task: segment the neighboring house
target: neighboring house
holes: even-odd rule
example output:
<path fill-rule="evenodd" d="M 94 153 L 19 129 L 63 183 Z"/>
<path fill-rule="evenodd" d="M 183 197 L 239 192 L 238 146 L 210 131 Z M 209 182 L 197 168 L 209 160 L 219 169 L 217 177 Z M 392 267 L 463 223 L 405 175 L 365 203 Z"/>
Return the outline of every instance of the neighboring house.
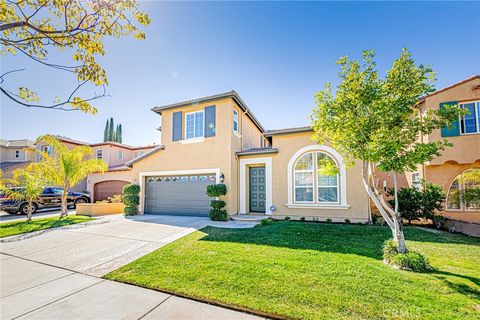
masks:
<path fill-rule="evenodd" d="M 444 215 L 452 219 L 460 221 L 480 223 L 480 208 L 467 205 L 462 198 L 462 191 L 473 186 L 463 183 L 459 177 L 468 170 L 480 170 L 480 75 L 476 75 L 435 92 L 423 98 L 418 104 L 422 115 L 428 110 L 442 108 L 447 104 L 456 105 L 468 110 L 468 114 L 455 121 L 451 127 L 434 131 L 432 134 L 420 137 L 425 143 L 445 139 L 452 143 L 454 147 L 448 147 L 442 151 L 442 155 L 423 165 L 418 167 L 418 171 L 406 173 L 406 177 L 410 185 L 416 185 L 422 179 L 441 186 L 447 194 Z"/>
<path fill-rule="evenodd" d="M 27 149 L 34 147 L 34 141 L 29 140 L 25 139 L 17 140 L 6 140 L 0 139 L 0 170 L 2 170 L 3 178 L 9 179 L 12 178 L 14 170 L 23 168 L 27 167 L 29 163 L 35 160 L 35 152 L 28 152 Z"/>
<path fill-rule="evenodd" d="M 156 147 L 154 145 L 135 147 L 116 142 L 88 143 L 60 136 L 54 136 L 70 148 L 78 146 L 88 146 L 92 148 L 93 154 L 92 156 L 98 159 L 103 159 L 107 164 L 109 170 L 104 173 L 97 173 L 91 174 L 83 181 L 72 189 L 72 191 L 86 191 L 90 194 L 93 201 L 99 201 L 104 200 L 116 194 L 123 194 L 122 190 L 124 185 L 132 182 L 131 172 L 131 168 L 125 166 L 125 163 L 140 156 Z M 37 149 L 50 153 L 54 152 L 50 146 L 42 142 L 37 142 Z"/>
<path fill-rule="evenodd" d="M 154 112 L 161 116 L 162 145 L 127 163 L 132 169 L 133 182 L 141 186 L 141 196 L 140 213 L 152 214 L 208 215 L 210 200 L 206 195 L 206 185 L 222 182 L 226 184 L 228 192 L 224 198 L 229 215 L 252 213 L 280 218 L 288 216 L 296 219 L 345 221 L 360 222 L 369 221 L 369 201 L 362 184 L 361 168 L 358 164 L 347 170 L 340 154 L 329 146 L 316 144 L 311 140 L 312 129 L 308 127 L 266 131 L 234 90 L 226 93 L 153 108 Z M 339 175 L 329 176 L 323 174 L 320 165 L 326 161 L 333 161 L 339 169 Z"/>

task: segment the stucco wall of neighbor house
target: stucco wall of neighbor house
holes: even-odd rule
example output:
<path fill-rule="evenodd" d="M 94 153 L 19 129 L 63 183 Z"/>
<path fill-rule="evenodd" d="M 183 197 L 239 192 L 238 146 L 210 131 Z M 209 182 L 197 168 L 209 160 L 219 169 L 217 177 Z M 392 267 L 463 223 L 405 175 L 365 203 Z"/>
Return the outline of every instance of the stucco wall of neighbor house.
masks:
<path fill-rule="evenodd" d="M 232 183 L 232 158 L 234 153 L 232 149 L 231 141 L 232 131 L 232 120 L 233 114 L 232 107 L 234 103 L 231 98 L 179 108 L 162 110 L 162 142 L 166 149 L 155 153 L 133 164 L 132 177 L 134 183 L 140 183 L 139 177 L 142 172 L 178 171 L 189 170 L 218 169 L 224 174 L 225 178 L 224 183 L 227 187 L 228 192 L 224 199 L 227 202 L 226 209 L 229 214 L 236 214 L 236 207 L 235 198 L 231 196 L 237 193 L 236 185 Z M 207 106 L 216 105 L 216 135 L 197 142 L 185 141 L 172 141 L 173 112 L 183 111 L 183 135 L 185 135 L 185 113 L 202 110 Z M 144 190 L 142 190 L 142 199 L 144 196 Z M 140 184 L 144 185 L 144 180 Z"/>
<path fill-rule="evenodd" d="M 442 186 L 447 194 L 451 184 L 457 175 L 468 169 L 475 168 L 480 169 L 480 161 L 469 164 L 446 163 L 442 165 L 434 166 L 428 166 L 425 168 L 426 178 L 429 182 Z M 445 211 L 442 213 L 447 217 L 456 220 L 470 222 L 480 223 L 480 210 L 447 210 L 445 206 Z"/>
<path fill-rule="evenodd" d="M 449 141 L 455 145 L 452 147 L 448 147 L 443 151 L 441 156 L 434 159 L 429 163 L 433 165 L 438 164 L 442 164 L 447 161 L 454 160 L 458 163 L 463 164 L 468 163 L 472 163 L 480 159 L 480 134 L 471 134 L 452 137 L 448 137 Z M 441 102 L 459 101 L 459 103 L 471 101 L 480 100 L 480 89 L 473 90 L 480 85 L 480 78 L 476 78 L 472 80 L 426 98 L 422 108 L 422 112 L 428 109 L 438 109 Z M 426 142 L 436 141 L 442 139 L 440 130 L 436 130 L 424 138 Z"/>
<path fill-rule="evenodd" d="M 369 218 L 369 207 L 368 197 L 363 187 L 361 171 L 361 166 L 358 162 L 354 167 L 346 169 L 346 191 L 347 197 L 346 202 L 348 209 L 318 208 L 289 208 L 285 205 L 288 203 L 288 167 L 290 160 L 296 152 L 304 147 L 315 145 L 311 138 L 312 132 L 289 133 L 288 134 L 274 135 L 272 139 L 272 147 L 279 149 L 278 153 L 257 155 L 241 156 L 241 159 L 263 158 L 268 157 L 272 159 L 272 203 L 277 209 L 271 213 L 274 218 L 282 218 L 286 216 L 296 219 L 303 217 L 307 220 L 316 220 L 323 221 L 329 218 L 333 221 L 342 222 L 349 218 L 352 222 L 366 222 Z"/>
<path fill-rule="evenodd" d="M 96 173 L 90 174 L 86 180 L 86 189 L 90 194 L 92 201 L 95 198 L 94 191 L 95 184 L 106 181 L 125 181 L 131 183 L 133 180 L 132 171 L 128 170 L 129 171 L 110 171 L 103 173 Z"/>

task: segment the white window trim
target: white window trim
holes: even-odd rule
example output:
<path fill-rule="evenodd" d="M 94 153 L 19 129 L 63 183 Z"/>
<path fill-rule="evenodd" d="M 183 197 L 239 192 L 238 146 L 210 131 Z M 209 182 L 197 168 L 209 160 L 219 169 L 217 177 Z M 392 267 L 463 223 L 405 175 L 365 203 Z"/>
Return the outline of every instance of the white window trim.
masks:
<path fill-rule="evenodd" d="M 97 149 L 96 152 L 96 159 L 103 159 L 103 149 Z M 101 155 L 99 158 L 99 151 Z"/>
<path fill-rule="evenodd" d="M 311 145 L 302 148 L 292 155 L 288 164 L 287 173 L 288 201 L 286 205 L 289 208 L 309 208 L 330 209 L 334 208 L 339 209 L 347 209 L 350 207 L 347 203 L 346 176 L 346 168 L 342 156 L 334 149 L 328 146 L 322 145 Z M 339 203 L 304 203 L 294 202 L 293 185 L 294 187 L 294 179 L 293 175 L 295 171 L 294 167 L 299 157 L 305 153 L 315 151 L 323 152 L 332 157 L 332 158 L 337 164 L 339 168 L 339 181 L 340 185 L 337 189 L 339 193 Z"/>
<path fill-rule="evenodd" d="M 265 215 L 272 215 L 271 207 L 273 203 L 272 190 L 272 158 L 268 157 L 263 158 L 255 158 L 241 159 L 240 162 L 240 201 L 239 214 L 244 214 L 248 213 L 247 204 L 247 178 L 246 171 L 250 165 L 265 165 Z"/>
<path fill-rule="evenodd" d="M 181 176 L 182 175 L 211 174 L 215 174 L 216 178 L 216 184 L 221 183 L 220 178 L 221 172 L 219 168 L 214 168 L 210 169 L 204 169 L 186 170 L 164 171 L 140 172 L 139 175 L 140 196 L 139 210 L 139 214 L 144 214 L 144 202 L 145 198 L 144 181 L 146 176 L 164 176 L 177 175 Z"/>
<path fill-rule="evenodd" d="M 235 109 L 233 109 L 233 132 L 236 134 L 240 133 L 239 132 L 239 114 L 237 110 Z M 237 124 L 237 128 L 235 131 L 235 122 Z M 235 121 L 235 117 L 236 115 L 237 119 Z"/>
<path fill-rule="evenodd" d="M 479 120 L 480 114 L 478 114 L 478 106 L 480 103 L 480 101 L 468 101 L 470 102 L 466 102 L 458 103 L 459 106 L 462 106 L 466 104 L 470 104 L 473 103 L 474 105 L 475 122 L 477 131 L 476 132 L 466 133 L 462 133 L 462 125 L 464 117 L 460 115 L 459 117 L 459 121 L 460 129 L 459 127 L 460 135 L 471 135 L 480 134 L 480 122 Z M 462 109 L 464 108 L 462 107 L 461 107 Z"/>
<path fill-rule="evenodd" d="M 205 134 L 205 114 L 204 110 L 199 110 L 197 111 L 196 111 L 185 113 L 185 126 L 184 133 L 185 141 L 195 140 L 195 142 L 201 142 L 204 140 Z M 194 114 L 194 118 L 193 116 L 194 122 L 194 136 L 195 134 L 196 128 L 196 119 L 195 114 L 197 114 L 198 113 L 202 113 L 203 115 L 203 127 L 202 125 L 203 130 L 202 135 L 199 137 L 197 137 L 187 138 L 187 116 L 191 114 Z M 202 141 L 200 140 L 203 139 Z"/>

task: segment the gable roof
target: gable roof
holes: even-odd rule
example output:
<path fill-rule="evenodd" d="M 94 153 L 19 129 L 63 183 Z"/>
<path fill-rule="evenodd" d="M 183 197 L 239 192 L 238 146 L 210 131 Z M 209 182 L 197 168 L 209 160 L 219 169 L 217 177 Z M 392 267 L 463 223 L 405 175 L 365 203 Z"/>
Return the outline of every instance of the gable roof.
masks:
<path fill-rule="evenodd" d="M 269 130 L 264 133 L 265 138 L 266 137 L 270 137 L 274 135 L 285 134 L 291 133 L 304 132 L 312 131 L 314 130 L 310 127 L 312 126 L 304 126 L 302 127 L 296 127 L 279 129 L 273 130 Z"/>
<path fill-rule="evenodd" d="M 235 90 L 231 90 L 231 91 L 194 99 L 166 105 L 153 107 L 151 110 L 157 114 L 161 115 L 162 111 L 164 110 L 183 107 L 188 106 L 195 105 L 200 103 L 211 102 L 227 98 L 232 98 L 237 104 L 247 115 L 253 122 L 262 133 L 266 131 L 244 102 Z"/>
<path fill-rule="evenodd" d="M 424 102 L 426 98 L 433 96 L 442 92 L 446 91 L 455 87 L 466 83 L 476 79 L 480 79 L 480 75 L 473 75 L 473 76 L 455 83 L 446 87 L 440 89 L 421 98 L 420 97 L 420 101 L 417 103 L 421 103 Z"/>
<path fill-rule="evenodd" d="M 164 145 L 160 145 L 155 148 L 133 159 L 125 163 L 126 168 L 127 167 L 130 167 L 135 163 L 143 159 L 152 155 L 157 152 L 165 149 Z"/>

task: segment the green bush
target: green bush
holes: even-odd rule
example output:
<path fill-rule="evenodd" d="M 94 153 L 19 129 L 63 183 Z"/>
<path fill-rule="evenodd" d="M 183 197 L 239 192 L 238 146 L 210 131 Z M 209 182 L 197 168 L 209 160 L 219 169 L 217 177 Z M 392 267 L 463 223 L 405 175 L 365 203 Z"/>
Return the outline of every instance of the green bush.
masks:
<path fill-rule="evenodd" d="M 212 209 L 209 212 L 209 216 L 211 220 L 216 221 L 227 221 L 228 219 L 228 215 L 226 210 Z"/>
<path fill-rule="evenodd" d="M 288 216 L 287 216 L 283 219 L 286 221 L 290 221 L 291 218 Z"/>
<path fill-rule="evenodd" d="M 351 223 L 350 219 L 346 218 L 348 219 L 345 219 L 345 223 L 348 224 L 350 224 Z"/>
<path fill-rule="evenodd" d="M 301 217 L 300 219 L 301 221 L 305 221 L 307 219 L 305 217 Z"/>
<path fill-rule="evenodd" d="M 127 206 L 135 206 L 139 204 L 139 196 L 135 194 L 125 194 L 123 197 L 123 203 Z"/>
<path fill-rule="evenodd" d="M 225 184 L 214 184 L 216 185 L 211 185 L 207 186 L 207 195 L 210 197 L 218 197 L 223 196 L 227 194 L 227 189 Z"/>
<path fill-rule="evenodd" d="M 403 269 L 411 270 L 417 272 L 425 272 L 431 269 L 430 265 L 428 263 L 427 259 L 421 254 L 417 252 L 412 251 L 404 254 L 398 254 L 392 257 L 390 263 L 399 267 Z"/>
<path fill-rule="evenodd" d="M 389 264 L 400 268 L 417 272 L 424 272 L 430 270 L 431 268 L 426 257 L 421 254 L 417 252 L 412 251 L 402 254 L 398 253 L 397 245 L 391 238 L 384 243 L 383 252 L 383 257 L 385 261 Z"/>
<path fill-rule="evenodd" d="M 265 226 L 271 225 L 273 222 L 274 221 L 270 218 L 266 218 L 268 219 L 263 219 L 260 221 L 260 225 Z"/>
<path fill-rule="evenodd" d="M 140 186 L 135 184 L 128 184 L 123 187 L 123 194 L 139 194 L 140 192 Z"/>
<path fill-rule="evenodd" d="M 326 223 L 332 223 L 332 219 L 328 218 L 326 219 Z"/>
<path fill-rule="evenodd" d="M 137 207 L 135 206 L 125 206 L 124 209 L 124 214 L 128 216 L 129 215 L 133 215 L 137 214 Z"/>
<path fill-rule="evenodd" d="M 211 208 L 213 209 L 220 210 L 225 207 L 226 204 L 225 201 L 221 200 L 212 200 L 210 203 Z"/>

